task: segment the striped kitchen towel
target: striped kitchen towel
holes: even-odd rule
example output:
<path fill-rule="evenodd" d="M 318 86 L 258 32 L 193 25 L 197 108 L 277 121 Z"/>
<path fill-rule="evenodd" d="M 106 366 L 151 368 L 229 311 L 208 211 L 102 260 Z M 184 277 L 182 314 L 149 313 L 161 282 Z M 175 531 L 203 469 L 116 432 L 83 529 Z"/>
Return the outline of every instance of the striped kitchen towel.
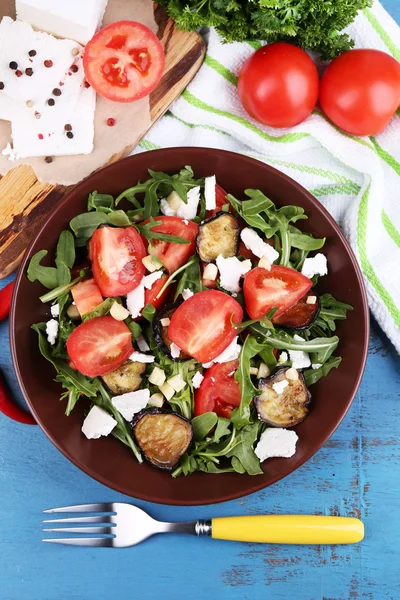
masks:
<path fill-rule="evenodd" d="M 281 170 L 306 187 L 330 212 L 344 230 L 360 263 L 367 287 L 371 311 L 399 352 L 400 349 L 400 109 L 381 135 L 361 138 L 348 135 L 334 128 L 317 108 L 306 121 L 289 130 L 276 130 L 260 124 L 248 116 L 241 106 L 236 92 L 237 76 L 243 63 L 261 43 L 244 43 L 223 44 L 215 31 L 211 30 L 205 63 L 183 94 L 171 107 L 170 112 L 153 127 L 136 151 L 176 146 L 197 146 L 214 147 L 238 152 L 256 158 Z M 379 3 L 375 2 L 372 8 L 363 10 L 348 30 L 357 47 L 376 48 L 391 54 L 400 61 L 400 29 Z"/>

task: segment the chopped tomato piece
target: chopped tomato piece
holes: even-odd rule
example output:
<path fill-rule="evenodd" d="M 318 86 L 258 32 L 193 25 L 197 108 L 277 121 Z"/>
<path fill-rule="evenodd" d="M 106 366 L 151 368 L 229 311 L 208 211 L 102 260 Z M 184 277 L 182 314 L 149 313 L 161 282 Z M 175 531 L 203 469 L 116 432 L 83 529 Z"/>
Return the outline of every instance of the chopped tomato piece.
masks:
<path fill-rule="evenodd" d="M 82 316 L 91 312 L 100 304 L 104 301 L 100 291 L 93 278 L 90 279 L 84 280 L 76 284 L 71 290 L 72 296 L 79 314 Z"/>
<path fill-rule="evenodd" d="M 135 289 L 140 284 L 146 270 L 141 260 L 146 256 L 146 250 L 140 235 L 134 227 L 116 228 L 107 226 L 97 229 L 93 234 L 90 245 L 92 261 L 92 267 L 94 278 L 103 296 L 110 297 L 124 295 Z"/>
<path fill-rule="evenodd" d="M 122 321 L 118 321 L 109 315 L 91 319 L 79 325 L 71 334 L 66 342 L 67 350 L 71 360 L 79 371 L 83 374 L 90 377 L 101 376 L 118 368 L 133 352 L 132 335 L 126 324 Z"/>
<path fill-rule="evenodd" d="M 218 416 L 229 418 L 231 417 L 232 410 L 240 405 L 241 397 L 239 384 L 234 378 L 234 374 L 239 364 L 239 360 L 234 360 L 226 363 L 216 364 L 205 371 L 203 380 L 199 388 L 195 393 L 195 416 L 208 412 L 215 412 Z"/>
<path fill-rule="evenodd" d="M 145 289 L 145 307 L 149 304 L 153 306 L 158 311 L 165 303 L 169 294 L 171 288 L 167 287 L 165 291 L 161 295 L 158 299 L 157 296 L 160 291 L 166 282 L 167 277 L 165 274 L 164 276 L 155 281 L 150 289 Z"/>
<path fill-rule="evenodd" d="M 158 216 L 154 218 L 156 222 L 161 221 L 161 223 L 152 227 L 152 231 L 176 236 L 188 240 L 189 244 L 179 244 L 153 239 L 150 244 L 151 246 L 151 254 L 155 256 L 167 269 L 171 273 L 187 262 L 191 256 L 195 253 L 195 241 L 198 231 L 198 225 L 191 221 L 185 220 L 179 217 L 169 216 Z M 150 220 L 146 220 L 141 224 L 146 225 Z M 147 240 L 144 239 L 144 243 L 148 244 Z"/>
<path fill-rule="evenodd" d="M 168 330 L 168 334 L 171 340 L 188 355 L 192 356 L 201 363 L 207 363 L 221 354 L 234 339 L 237 333 L 231 322 L 240 323 L 243 318 L 243 311 L 239 303 L 232 297 L 218 290 L 208 290 L 196 294 L 181 304 L 172 315 Z"/>
<path fill-rule="evenodd" d="M 155 34 L 148 28 L 140 23 L 126 20 L 112 23 L 95 34 L 85 47 L 83 62 L 86 78 L 90 85 L 102 96 L 112 101 L 127 102 L 140 99 L 149 94 L 158 84 L 163 74 L 165 65 L 165 58 L 162 45 Z"/>
<path fill-rule="evenodd" d="M 275 318 L 284 312 L 296 303 L 303 295 L 307 293 L 312 286 L 312 281 L 294 269 L 278 265 L 273 265 L 269 271 L 263 268 L 258 267 L 250 271 L 246 276 L 244 282 L 244 292 L 246 308 L 249 315 L 252 319 L 262 319 L 268 312 L 274 308 L 278 309 L 275 314 Z"/>

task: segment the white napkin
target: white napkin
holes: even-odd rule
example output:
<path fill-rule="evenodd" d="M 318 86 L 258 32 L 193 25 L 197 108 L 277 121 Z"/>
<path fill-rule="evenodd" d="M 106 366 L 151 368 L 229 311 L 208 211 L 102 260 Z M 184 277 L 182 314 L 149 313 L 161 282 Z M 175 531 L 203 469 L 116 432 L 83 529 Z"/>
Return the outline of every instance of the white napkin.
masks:
<path fill-rule="evenodd" d="M 385 131 L 378 136 L 359 138 L 350 136 L 335 129 L 319 111 L 315 111 L 307 120 L 292 129 L 278 130 L 261 125 L 246 114 L 240 104 L 236 90 L 236 79 L 242 64 L 260 44 L 254 43 L 223 44 L 215 31 L 211 30 L 207 55 L 203 66 L 183 94 L 171 107 L 170 112 L 153 127 L 136 152 L 173 146 L 197 146 L 214 147 L 246 154 L 272 165 L 287 174 L 307 188 L 330 212 L 342 227 L 360 263 L 367 288 L 370 307 L 376 319 L 400 352 L 400 109 Z M 377 1 L 372 8 L 363 10 L 348 30 L 357 47 L 376 48 L 391 54 L 400 61 L 400 28 Z"/>

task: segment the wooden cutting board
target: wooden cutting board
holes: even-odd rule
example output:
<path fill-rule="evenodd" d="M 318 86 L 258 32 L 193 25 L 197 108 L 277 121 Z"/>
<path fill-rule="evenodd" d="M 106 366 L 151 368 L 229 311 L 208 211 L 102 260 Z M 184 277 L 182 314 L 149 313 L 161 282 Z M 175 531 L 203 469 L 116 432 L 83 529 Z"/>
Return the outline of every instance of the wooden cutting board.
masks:
<path fill-rule="evenodd" d="M 0 179 L 0 279 L 4 278 L 17 267 L 28 245 L 43 221 L 53 208 L 72 187 L 55 186 L 39 182 L 30 166 L 18 166 Z M 150 96 L 150 109 L 151 125 L 155 123 L 167 110 L 171 103 L 182 93 L 201 65 L 205 52 L 205 46 L 202 38 L 196 33 L 176 30 L 175 25 L 162 8 L 155 5 L 155 19 L 158 26 L 158 36 L 164 47 L 166 58 L 166 70 L 160 83 Z M 115 161 L 129 154 L 135 146 L 133 145 L 119 155 L 113 156 L 110 162 Z M 148 130 L 147 128 L 141 132 L 136 144 L 144 137 Z"/>

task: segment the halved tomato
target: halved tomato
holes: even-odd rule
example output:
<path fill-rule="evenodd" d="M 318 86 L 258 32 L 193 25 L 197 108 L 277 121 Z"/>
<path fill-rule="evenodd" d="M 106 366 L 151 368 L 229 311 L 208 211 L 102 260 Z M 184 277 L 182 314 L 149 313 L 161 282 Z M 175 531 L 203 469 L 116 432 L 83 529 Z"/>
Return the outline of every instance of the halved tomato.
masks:
<path fill-rule="evenodd" d="M 66 343 L 68 353 L 71 360 L 79 371 L 84 375 L 91 377 L 101 376 L 118 368 L 133 353 L 132 338 L 131 332 L 124 322 L 115 320 L 112 316 L 108 315 L 91 319 L 78 326 L 69 337 Z"/>
<path fill-rule="evenodd" d="M 103 298 L 100 291 L 93 278 L 78 282 L 71 290 L 72 296 L 79 314 L 82 316 L 89 313 L 97 306 L 103 302 Z"/>
<path fill-rule="evenodd" d="M 146 250 L 140 235 L 134 227 L 116 228 L 107 226 L 97 229 L 93 234 L 90 245 L 92 261 L 92 267 L 94 278 L 103 296 L 115 296 L 124 295 L 136 288 L 143 278 L 145 270 L 142 260 L 146 255 Z"/>
<path fill-rule="evenodd" d="M 221 211 L 224 205 L 230 203 L 226 198 L 227 193 L 220 185 L 216 184 L 215 190 L 216 194 L 216 208 L 211 210 L 207 211 L 206 218 L 210 217 Z M 232 206 L 229 204 L 229 212 L 233 212 Z"/>
<path fill-rule="evenodd" d="M 90 85 L 102 96 L 112 101 L 129 102 L 142 98 L 150 93 L 158 84 L 163 74 L 165 65 L 165 57 L 162 45 L 155 34 L 147 27 L 140 23 L 126 20 L 112 23 L 95 34 L 85 47 L 83 62 L 86 78 Z"/>
<path fill-rule="evenodd" d="M 178 307 L 172 316 L 168 331 L 169 338 L 188 355 L 192 356 L 201 363 L 207 363 L 221 354 L 238 334 L 231 322 L 240 323 L 243 318 L 243 311 L 239 303 L 232 297 L 218 290 L 208 290 L 195 294 Z"/>
<path fill-rule="evenodd" d="M 161 221 L 161 224 L 153 226 L 151 230 L 155 232 L 177 236 L 189 241 L 189 244 L 179 244 L 153 239 L 150 243 L 151 248 L 150 251 L 167 269 L 171 273 L 187 262 L 191 256 L 195 253 L 195 241 L 198 231 L 198 226 L 195 222 L 185 220 L 179 217 L 169 216 L 158 216 L 154 218 L 156 222 Z M 150 220 L 146 220 L 141 224 L 146 225 Z M 147 239 L 143 238 L 145 244 L 148 244 Z"/>
<path fill-rule="evenodd" d="M 278 308 L 274 316 L 277 317 L 295 304 L 303 295 L 307 293 L 312 286 L 312 281 L 294 269 L 278 265 L 273 265 L 269 271 L 263 268 L 258 267 L 250 271 L 246 276 L 244 282 L 244 292 L 246 308 L 249 315 L 252 319 L 262 319 L 272 308 Z"/>
<path fill-rule="evenodd" d="M 218 416 L 223 417 L 230 418 L 233 409 L 239 406 L 241 401 L 241 396 L 239 384 L 234 378 L 234 374 L 239 364 L 239 360 L 234 360 L 226 363 L 216 364 L 205 371 L 203 380 L 199 388 L 195 393 L 195 416 L 208 412 L 215 412 Z"/>

